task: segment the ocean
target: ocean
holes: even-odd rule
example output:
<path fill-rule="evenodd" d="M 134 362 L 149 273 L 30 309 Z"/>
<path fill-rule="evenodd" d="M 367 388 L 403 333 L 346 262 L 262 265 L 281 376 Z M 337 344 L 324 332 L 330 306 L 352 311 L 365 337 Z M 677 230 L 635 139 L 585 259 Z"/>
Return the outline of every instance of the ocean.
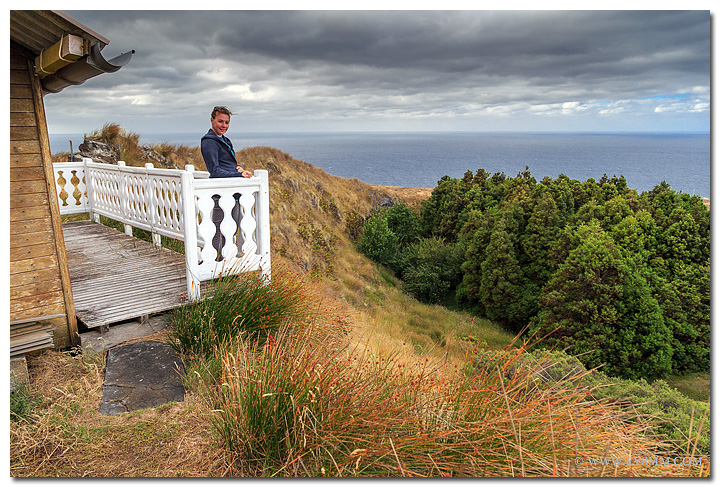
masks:
<path fill-rule="evenodd" d="M 333 175 L 358 179 L 367 183 L 432 189 L 444 175 L 459 179 L 468 170 L 474 173 L 481 167 L 490 173 L 502 172 L 513 177 L 527 167 L 538 182 L 546 176 L 555 178 L 560 174 L 582 181 L 592 178 L 599 179 L 604 175 L 625 177 L 629 187 L 643 191 L 649 191 L 664 180 L 676 191 L 710 197 L 711 179 L 710 134 L 662 133 L 507 133 L 485 132 L 402 132 L 304 133 L 233 133 L 228 133 L 237 151 L 243 147 L 270 146 L 288 153 L 293 157 L 310 163 Z M 176 133 L 141 134 L 141 144 L 168 143 L 178 145 L 198 146 L 202 134 Z M 75 151 L 84 138 L 80 134 L 50 134 L 51 152 L 69 151 L 69 139 Z"/>

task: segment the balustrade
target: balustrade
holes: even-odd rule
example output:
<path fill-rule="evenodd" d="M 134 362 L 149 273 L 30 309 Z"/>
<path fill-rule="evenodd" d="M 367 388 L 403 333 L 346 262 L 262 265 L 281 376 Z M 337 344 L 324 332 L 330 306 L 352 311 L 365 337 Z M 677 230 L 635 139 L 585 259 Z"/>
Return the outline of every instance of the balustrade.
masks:
<path fill-rule="evenodd" d="M 253 178 L 226 178 L 210 179 L 206 171 L 197 171 L 189 164 L 185 170 L 158 169 L 147 163 L 144 168 L 126 166 L 122 160 L 116 165 L 96 163 L 86 157 L 82 162 L 53 163 L 55 179 L 61 214 L 88 212 L 96 222 L 101 215 L 121 222 L 130 236 L 134 227 L 152 232 L 154 244 L 160 246 L 160 236 L 184 241 L 188 298 L 196 299 L 200 298 L 200 282 L 224 275 L 260 270 L 266 278 L 270 279 L 269 196 L 268 172 L 264 170 L 255 170 Z"/>

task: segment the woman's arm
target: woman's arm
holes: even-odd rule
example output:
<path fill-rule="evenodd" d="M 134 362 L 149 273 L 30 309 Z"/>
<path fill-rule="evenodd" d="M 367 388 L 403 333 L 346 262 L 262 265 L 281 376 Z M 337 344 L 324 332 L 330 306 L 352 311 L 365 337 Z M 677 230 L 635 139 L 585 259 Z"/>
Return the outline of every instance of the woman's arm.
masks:
<path fill-rule="evenodd" d="M 201 142 L 201 151 L 206 167 L 212 178 L 237 177 L 244 177 L 244 174 L 235 170 L 229 170 L 222 167 L 219 160 L 220 148 L 216 142 L 204 138 Z"/>

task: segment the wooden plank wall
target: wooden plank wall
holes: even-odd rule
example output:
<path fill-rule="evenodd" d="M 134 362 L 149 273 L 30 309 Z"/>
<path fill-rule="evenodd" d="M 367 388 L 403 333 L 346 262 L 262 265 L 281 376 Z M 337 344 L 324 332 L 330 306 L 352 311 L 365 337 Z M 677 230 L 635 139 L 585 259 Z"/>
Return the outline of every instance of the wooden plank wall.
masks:
<path fill-rule="evenodd" d="M 54 333 L 56 346 L 61 347 L 77 343 L 77 327 L 66 260 L 64 253 L 64 244 L 54 184 L 48 184 L 46 172 L 51 166 L 47 129 L 41 92 L 37 79 L 31 71 L 27 53 L 20 47 L 11 42 L 10 57 L 10 324 L 35 320 L 49 322 L 58 327 Z"/>

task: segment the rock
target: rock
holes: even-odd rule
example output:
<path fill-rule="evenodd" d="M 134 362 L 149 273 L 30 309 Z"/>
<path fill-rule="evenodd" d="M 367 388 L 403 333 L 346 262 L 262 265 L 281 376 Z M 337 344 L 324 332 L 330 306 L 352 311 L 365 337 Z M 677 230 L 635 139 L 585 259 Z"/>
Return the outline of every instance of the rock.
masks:
<path fill-rule="evenodd" d="M 166 403 L 184 401 L 184 392 L 181 375 L 183 368 L 182 361 L 176 352 L 166 344 L 154 341 L 140 341 L 108 350 L 105 381 L 100 409 L 101 414 L 110 415 L 158 406 Z"/>
<path fill-rule="evenodd" d="M 267 162 L 266 165 L 266 170 L 268 171 L 268 175 L 270 176 L 275 175 L 281 175 L 282 173 L 279 166 L 271 162 Z"/>
<path fill-rule="evenodd" d="M 27 363 L 25 355 L 22 355 L 18 357 L 11 357 L 10 362 L 10 386 L 11 392 L 15 392 L 18 388 L 29 384 L 29 376 L 27 367 Z"/>
<path fill-rule="evenodd" d="M 78 147 L 81 156 L 84 157 L 91 158 L 94 162 L 98 162 L 110 164 L 116 164 L 120 159 L 120 150 L 119 146 L 109 144 L 96 140 L 85 138 L 83 143 Z"/>
<path fill-rule="evenodd" d="M 396 205 L 398 201 L 387 194 L 377 192 L 370 190 L 369 192 L 372 199 L 375 207 L 390 208 Z"/>
<path fill-rule="evenodd" d="M 154 167 L 157 167 L 173 169 L 180 169 L 180 167 L 158 152 L 150 146 L 144 145 L 139 147 L 139 148 L 142 153 L 142 158 L 147 162 L 153 163 Z"/>

